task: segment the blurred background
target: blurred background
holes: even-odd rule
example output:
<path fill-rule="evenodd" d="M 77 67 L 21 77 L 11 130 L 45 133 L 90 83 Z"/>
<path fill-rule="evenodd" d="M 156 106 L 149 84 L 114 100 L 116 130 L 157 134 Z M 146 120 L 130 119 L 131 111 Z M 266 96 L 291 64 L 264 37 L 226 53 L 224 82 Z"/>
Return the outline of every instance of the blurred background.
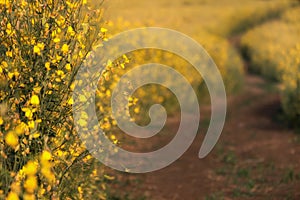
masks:
<path fill-rule="evenodd" d="M 219 0 L 215 1 L 201 0 L 177 0 L 171 1 L 163 0 L 145 1 L 133 0 L 129 1 L 111 0 L 104 3 L 104 16 L 108 33 L 112 35 L 132 28 L 153 26 L 173 29 L 186 34 L 197 41 L 208 51 L 221 71 L 225 84 L 228 97 L 228 111 L 225 127 L 217 146 L 207 158 L 200 160 L 197 157 L 199 149 L 209 123 L 210 111 L 209 102 L 200 77 L 190 66 L 175 55 L 169 55 L 165 52 L 151 51 L 145 52 L 135 52 L 128 54 L 130 61 L 127 68 L 149 61 L 156 61 L 173 67 L 186 75 L 198 93 L 201 105 L 201 119 L 199 133 L 194 143 L 184 156 L 170 166 L 156 172 L 140 175 L 134 175 L 112 172 L 116 178 L 112 181 L 111 195 L 113 199 L 300 199 L 300 163 L 298 156 L 300 149 L 300 137 L 298 133 L 300 120 L 300 1 L 266 0 L 246 0 L 242 2 L 235 0 Z M 149 86 L 135 93 L 135 97 L 139 100 L 136 106 L 142 109 L 136 116 L 136 121 L 141 124 L 148 122 L 147 115 L 142 114 L 147 111 L 147 104 L 163 103 L 171 116 L 161 134 L 147 141 L 121 138 L 119 145 L 129 149 L 142 150 L 156 149 L 163 146 L 174 137 L 179 123 L 178 102 L 171 100 L 173 96 L 162 88 Z M 128 145 L 129 139 L 133 143 Z"/>

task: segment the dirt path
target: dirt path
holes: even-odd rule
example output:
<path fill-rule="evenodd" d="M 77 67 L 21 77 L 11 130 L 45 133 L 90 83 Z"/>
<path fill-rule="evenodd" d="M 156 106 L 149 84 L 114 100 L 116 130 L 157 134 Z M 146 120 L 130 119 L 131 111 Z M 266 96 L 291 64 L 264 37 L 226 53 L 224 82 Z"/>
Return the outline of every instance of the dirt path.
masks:
<path fill-rule="evenodd" d="M 280 106 L 278 90 L 273 83 L 269 83 L 258 76 L 247 74 L 245 78 L 245 87 L 242 93 L 228 98 L 228 111 L 226 123 L 220 139 L 217 145 L 210 155 L 204 159 L 200 160 L 197 156 L 206 130 L 202 128 L 193 144 L 189 149 L 181 158 L 171 165 L 159 171 L 141 175 L 129 175 L 119 174 L 118 179 L 125 181 L 124 185 L 119 185 L 116 189 L 121 190 L 128 195 L 128 199 L 180 200 L 223 199 L 300 199 L 300 136 L 287 129 L 278 121 Z M 201 108 L 201 115 L 208 120 L 209 116 L 209 110 Z M 238 46 L 239 39 L 234 37 L 231 41 L 234 46 Z M 170 130 L 180 122 L 174 121 L 169 124 Z"/>
<path fill-rule="evenodd" d="M 281 183 L 282 179 L 288 178 L 293 179 L 292 177 L 284 177 L 286 173 L 299 173 L 299 161 L 297 156 L 300 151 L 300 144 L 295 142 L 296 135 L 282 127 L 271 119 L 276 116 L 279 105 L 278 95 L 270 93 L 261 88 L 265 83 L 260 78 L 248 75 L 246 78 L 246 88 L 242 95 L 237 96 L 230 99 L 228 116 L 226 124 L 218 146 L 205 160 L 198 160 L 197 155 L 200 145 L 201 138 L 198 138 L 186 154 L 178 161 L 171 166 L 161 171 L 146 175 L 146 185 L 156 185 L 156 192 L 151 194 L 159 194 L 152 199 L 159 199 L 158 196 L 162 199 L 201 199 L 208 194 L 214 193 L 221 190 L 224 196 L 254 196 L 256 200 L 259 194 L 264 200 L 272 194 L 277 194 L 282 196 L 277 198 L 282 200 L 285 195 L 297 195 L 300 199 L 300 191 L 297 192 L 297 185 L 299 190 L 300 184 L 295 182 Z M 243 187 L 248 185 L 251 179 L 253 186 L 249 185 L 247 189 Z"/>
<path fill-rule="evenodd" d="M 278 95 L 273 91 L 271 86 L 259 77 L 247 74 L 246 79 L 245 88 L 242 94 L 230 98 L 228 106 L 228 115 L 224 130 L 217 146 L 207 158 L 200 160 L 197 156 L 203 137 L 204 130 L 201 130 L 194 143 L 182 157 L 170 166 L 159 171 L 143 175 L 126 175 L 126 184 L 121 188 L 129 194 L 138 194 L 137 196 L 158 200 L 207 199 L 300 199 L 300 162 L 299 158 L 300 148 L 300 137 L 282 126 L 274 119 L 278 114 L 280 104 Z M 138 199 L 135 195 L 133 199 Z"/>

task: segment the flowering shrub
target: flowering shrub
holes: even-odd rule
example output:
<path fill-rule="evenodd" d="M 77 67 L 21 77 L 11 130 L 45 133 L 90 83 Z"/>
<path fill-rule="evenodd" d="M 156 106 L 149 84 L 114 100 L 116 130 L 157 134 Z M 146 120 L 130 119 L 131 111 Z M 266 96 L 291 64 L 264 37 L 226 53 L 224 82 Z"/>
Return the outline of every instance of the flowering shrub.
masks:
<path fill-rule="evenodd" d="M 299 58 L 300 52 L 300 43 L 293 48 L 287 51 L 281 63 L 282 67 L 283 65 L 282 82 L 283 87 L 282 90 L 282 100 L 283 108 L 291 124 L 299 128 L 300 120 L 300 56 Z"/>
<path fill-rule="evenodd" d="M 251 63 L 251 69 L 260 73 L 264 76 L 279 81 L 282 86 L 282 105 L 287 117 L 288 122 L 299 127 L 299 121 L 300 91 L 299 84 L 300 78 L 299 74 L 300 70 L 299 65 L 300 45 L 299 47 L 300 40 L 299 36 L 300 30 L 300 24 L 298 19 L 300 19 L 300 7 L 296 7 L 288 10 L 284 13 L 279 20 L 268 23 L 251 30 L 244 35 L 242 39 L 242 46 L 245 54 L 249 59 Z"/>
<path fill-rule="evenodd" d="M 56 0 L 27 1 L 23 0 L 12 1 L 8 0 L 0 0 L 0 7 L 0 109 L 0 198 L 15 199 L 81 199 L 92 194 L 99 199 L 105 199 L 105 186 L 103 180 L 101 168 L 87 152 L 78 138 L 74 130 L 71 111 L 72 103 L 71 93 L 74 88 L 74 77 L 80 65 L 93 46 L 100 43 L 105 37 L 106 29 L 100 27 L 102 23 L 101 18 L 102 10 L 94 8 L 84 0 L 68 0 L 64 1 Z M 100 184 L 101 188 L 96 188 L 96 182 Z M 94 177 L 89 181 L 88 176 Z"/>
<path fill-rule="evenodd" d="M 250 70 L 257 72 L 270 79 L 279 80 L 281 79 L 282 70 L 282 66 L 280 64 L 283 54 L 285 50 L 293 47 L 296 41 L 300 41 L 298 36 L 300 28 L 299 24 L 291 24 L 281 21 L 275 21 L 263 25 L 256 28 L 252 29 L 243 36 L 242 41 L 242 46 L 243 52 L 246 57 L 250 62 Z"/>

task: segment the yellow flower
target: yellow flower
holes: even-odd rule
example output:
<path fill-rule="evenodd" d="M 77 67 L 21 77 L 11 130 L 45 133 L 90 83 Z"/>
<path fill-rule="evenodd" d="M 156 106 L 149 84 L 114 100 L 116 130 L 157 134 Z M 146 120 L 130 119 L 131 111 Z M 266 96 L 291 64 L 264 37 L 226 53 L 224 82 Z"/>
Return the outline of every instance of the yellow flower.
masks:
<path fill-rule="evenodd" d="M 39 55 L 41 55 L 41 50 L 39 46 L 35 45 L 33 50 L 34 52 L 35 53 Z"/>
<path fill-rule="evenodd" d="M 137 108 L 134 108 L 134 113 L 138 114 L 140 112 L 140 108 L 139 107 L 135 107 Z"/>
<path fill-rule="evenodd" d="M 12 58 L 13 57 L 12 52 L 13 51 L 7 51 L 6 53 L 6 57 L 7 56 Z"/>
<path fill-rule="evenodd" d="M 129 62 L 130 64 L 130 61 L 126 55 L 124 54 L 123 56 L 124 62 L 128 64 Z"/>
<path fill-rule="evenodd" d="M 100 30 L 103 34 L 104 33 L 108 31 L 107 29 L 102 27 Z"/>
<path fill-rule="evenodd" d="M 70 105 L 73 105 L 73 98 L 70 98 L 68 101 L 69 106 Z"/>
<path fill-rule="evenodd" d="M 8 22 L 6 32 L 8 35 L 12 33 L 12 25 L 9 23 Z"/>
<path fill-rule="evenodd" d="M 45 44 L 43 43 L 38 43 L 37 46 L 42 50 L 44 50 Z"/>
<path fill-rule="evenodd" d="M 33 194 L 24 194 L 23 197 L 24 200 L 35 200 L 35 195 Z"/>
<path fill-rule="evenodd" d="M 40 93 L 40 92 L 42 88 L 43 87 L 35 86 L 33 89 L 34 92 L 36 93 Z"/>
<path fill-rule="evenodd" d="M 14 192 L 10 192 L 7 197 L 6 200 L 19 200 L 19 198 L 18 194 L 17 194 Z"/>
<path fill-rule="evenodd" d="M 1 116 L 0 117 L 0 124 L 1 126 L 4 122 Z"/>
<path fill-rule="evenodd" d="M 34 161 L 30 161 L 24 166 L 24 170 L 23 168 L 25 174 L 29 176 L 34 176 L 36 174 L 37 170 L 37 163 L 33 162 Z"/>
<path fill-rule="evenodd" d="M 35 38 L 31 38 L 30 43 L 32 45 L 36 44 L 36 42 Z"/>
<path fill-rule="evenodd" d="M 71 64 L 68 63 L 68 65 L 67 63 L 65 67 L 67 71 L 71 71 L 72 67 L 71 69 Z"/>
<path fill-rule="evenodd" d="M 46 62 L 45 65 L 45 67 L 48 71 L 51 70 L 50 66 L 50 62 Z"/>
<path fill-rule="evenodd" d="M 14 77 L 14 73 L 9 72 L 8 75 L 9 79 L 12 79 Z"/>
<path fill-rule="evenodd" d="M 56 38 L 55 37 L 53 41 L 55 42 L 53 43 L 59 43 L 60 41 L 61 40 L 57 37 Z"/>
<path fill-rule="evenodd" d="M 28 129 L 28 127 L 23 121 L 22 123 L 18 125 L 15 129 L 15 131 L 17 135 L 21 135 L 25 133 L 26 129 Z"/>
<path fill-rule="evenodd" d="M 5 68 L 9 67 L 8 66 L 7 62 L 3 61 L 2 61 L 1 65 Z"/>
<path fill-rule="evenodd" d="M 31 98 L 30 103 L 33 105 L 39 105 L 40 103 L 39 97 L 37 95 L 33 95 Z"/>
<path fill-rule="evenodd" d="M 30 129 L 34 129 L 35 127 L 35 122 L 33 121 L 28 121 L 28 126 Z"/>
<path fill-rule="evenodd" d="M 63 76 L 64 74 L 65 73 L 61 70 L 57 70 L 56 73 L 58 76 Z"/>
<path fill-rule="evenodd" d="M 56 21 L 59 26 L 61 26 L 65 24 L 65 18 L 64 17 L 60 15 Z"/>
<path fill-rule="evenodd" d="M 64 151 L 58 150 L 56 153 L 57 156 L 62 157 L 64 153 L 62 152 Z"/>
<path fill-rule="evenodd" d="M 41 156 L 41 160 L 42 164 L 49 161 L 52 157 L 51 153 L 48 151 L 43 151 L 42 155 Z"/>
<path fill-rule="evenodd" d="M 31 136 L 36 139 L 36 138 L 40 137 L 40 133 L 38 132 L 36 132 Z"/>
<path fill-rule="evenodd" d="M 72 26 L 69 26 L 67 32 L 70 36 L 74 36 L 75 34 L 75 32 Z"/>
<path fill-rule="evenodd" d="M 21 4 L 23 8 L 24 7 L 28 5 L 28 3 L 24 0 L 22 0 Z"/>
<path fill-rule="evenodd" d="M 113 62 L 109 59 L 107 62 L 106 67 L 109 68 L 113 66 Z"/>
<path fill-rule="evenodd" d="M 42 170 L 41 168 L 41 174 L 42 172 L 43 176 L 47 178 L 49 182 L 53 182 L 55 181 L 55 177 L 51 170 L 51 165 L 50 167 L 49 163 L 47 163 L 48 165 L 43 166 Z"/>
<path fill-rule="evenodd" d="M 103 76 L 107 82 L 110 78 L 110 73 L 109 72 L 105 72 L 103 75 Z"/>
<path fill-rule="evenodd" d="M 83 192 L 82 187 L 80 186 L 77 188 L 79 193 L 82 194 Z"/>
<path fill-rule="evenodd" d="M 114 140 L 116 139 L 115 135 L 111 135 L 110 137 L 113 141 Z"/>
<path fill-rule="evenodd" d="M 39 43 L 36 45 L 34 45 L 33 50 L 33 52 L 39 55 L 41 55 L 41 51 L 44 50 L 45 44 L 43 43 Z"/>
<path fill-rule="evenodd" d="M 49 182 L 53 182 L 55 181 L 55 177 L 51 170 L 51 166 L 52 167 L 50 162 L 49 162 L 52 157 L 51 153 L 48 151 L 43 151 L 42 155 L 40 157 L 40 161 L 42 166 L 41 171 L 42 175 L 47 178 Z"/>
<path fill-rule="evenodd" d="M 84 54 L 80 49 L 79 53 L 79 57 L 82 58 L 84 58 L 85 55 Z"/>
<path fill-rule="evenodd" d="M 66 44 L 64 44 L 61 49 L 61 51 L 65 54 L 67 54 L 69 50 L 69 46 Z"/>
<path fill-rule="evenodd" d="M 29 119 L 32 119 L 34 111 L 35 113 L 36 111 L 36 109 L 24 108 L 22 108 L 22 111 L 25 112 L 25 116 Z"/>
<path fill-rule="evenodd" d="M 56 60 L 59 61 L 62 59 L 62 56 L 58 55 L 56 55 Z"/>
<path fill-rule="evenodd" d="M 5 139 L 6 144 L 12 147 L 13 148 L 15 148 L 19 143 L 18 137 L 14 132 L 10 131 L 9 131 L 6 136 Z"/>
<path fill-rule="evenodd" d="M 28 176 L 24 184 L 24 187 L 28 193 L 33 193 L 37 187 L 38 186 L 37 184 L 37 180 L 35 176 Z"/>

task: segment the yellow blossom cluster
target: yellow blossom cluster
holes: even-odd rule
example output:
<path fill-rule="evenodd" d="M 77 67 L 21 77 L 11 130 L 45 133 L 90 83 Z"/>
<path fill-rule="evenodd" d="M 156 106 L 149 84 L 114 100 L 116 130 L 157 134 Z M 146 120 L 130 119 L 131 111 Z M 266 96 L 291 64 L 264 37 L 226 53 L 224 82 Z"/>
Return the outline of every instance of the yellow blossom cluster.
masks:
<path fill-rule="evenodd" d="M 0 7 L 0 139 L 0 199 L 7 199 L 11 200 L 20 199 L 74 199 L 84 198 L 77 189 L 79 184 L 86 195 L 93 194 L 102 198 L 106 196 L 105 188 L 101 191 L 93 187 L 96 181 L 102 181 L 100 170 L 94 170 L 102 167 L 87 153 L 75 130 L 72 117 L 72 92 L 75 86 L 74 79 L 75 75 L 85 58 L 95 45 L 99 45 L 106 37 L 106 29 L 102 27 L 102 10 L 95 7 L 86 0 L 67 0 L 63 1 L 55 0 L 28 1 L 23 0 L 0 0 Z M 86 182 L 86 177 L 93 175 L 98 177 Z"/>

